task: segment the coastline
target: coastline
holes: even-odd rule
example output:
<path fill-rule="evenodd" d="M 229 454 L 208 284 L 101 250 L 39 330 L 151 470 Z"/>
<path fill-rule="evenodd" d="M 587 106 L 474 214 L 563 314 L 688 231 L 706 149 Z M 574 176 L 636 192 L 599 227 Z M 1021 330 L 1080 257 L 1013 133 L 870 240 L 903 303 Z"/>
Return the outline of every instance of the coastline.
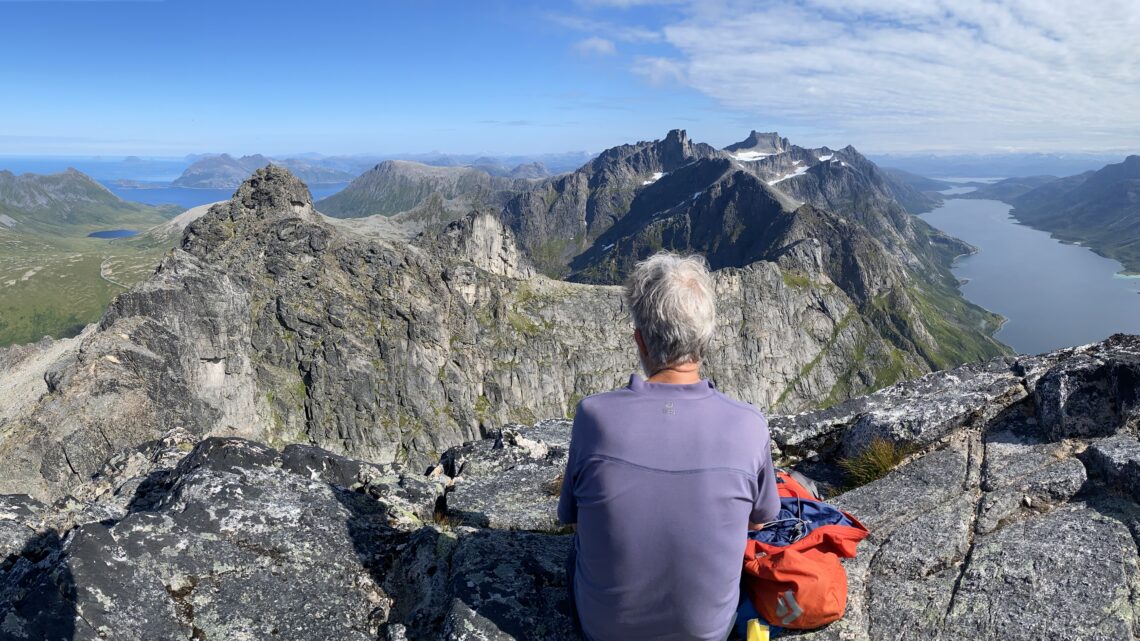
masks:
<path fill-rule="evenodd" d="M 1104 327 L 1108 331 L 1136 331 L 1140 311 L 1135 302 L 1140 290 L 1140 274 L 1134 264 L 1131 271 L 1118 260 L 1096 251 L 1085 243 L 1065 239 L 1017 219 L 1008 203 L 993 199 L 947 198 L 944 205 L 920 217 L 940 231 L 968 242 L 950 262 L 956 282 L 965 299 L 992 313 L 985 327 L 989 336 L 1021 353 L 1032 353 L 1068 342 L 1068 337 L 1085 341 L 1084 327 Z M 1041 254 L 1009 252 L 1013 240 L 1030 244 L 1025 246 L 1041 249 Z M 1051 312 L 1041 302 L 1062 299 L 1069 301 L 1065 309 Z M 1082 318 L 1080 311 L 1086 304 L 1098 310 L 1094 318 Z M 1073 274 L 1096 279 L 1074 285 Z M 1048 332 L 1037 331 L 1039 313 L 1047 318 L 1039 320 Z M 1059 261 L 1027 268 L 1035 262 L 1054 259 Z M 1057 265 L 1069 266 L 1069 259 L 1075 272 L 1067 271 Z M 1044 281 L 1035 275 L 1048 273 L 1052 276 Z M 1074 245 L 1080 249 L 1060 249 L 1065 245 Z M 979 254 L 969 262 L 965 258 Z"/>
<path fill-rule="evenodd" d="M 1059 236 L 1053 231 L 1043 227 L 1039 227 L 1023 221 L 1015 215 L 1015 208 L 1011 205 L 1008 216 L 1014 224 L 1048 233 L 1050 238 L 1061 244 L 1084 248 L 1101 257 L 1115 262 L 1121 267 L 1113 276 L 1113 278 L 1130 279 L 1140 279 L 1140 271 L 1135 271 L 1128 268 L 1117 258 L 1107 254 L 1098 248 L 1079 240 L 1072 240 Z"/>

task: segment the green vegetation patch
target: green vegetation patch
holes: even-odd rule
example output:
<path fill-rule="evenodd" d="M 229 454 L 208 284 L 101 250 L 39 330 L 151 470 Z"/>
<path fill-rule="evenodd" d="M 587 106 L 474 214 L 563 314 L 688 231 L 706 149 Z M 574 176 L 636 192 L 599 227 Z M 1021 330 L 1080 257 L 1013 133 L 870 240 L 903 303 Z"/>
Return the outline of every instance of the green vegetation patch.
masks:
<path fill-rule="evenodd" d="M 121 240 L 112 240 L 23 234 L 0 231 L 0 347 L 37 341 L 44 336 L 63 338 L 77 335 L 87 324 L 97 322 L 113 297 L 150 276 L 168 247 L 139 248 Z"/>
<path fill-rule="evenodd" d="M 839 466 L 844 470 L 848 484 L 846 489 L 851 489 L 870 483 L 883 477 L 905 459 L 917 450 L 911 445 L 899 445 L 889 440 L 882 438 L 875 438 L 859 453 L 850 457 L 839 460 Z"/>
<path fill-rule="evenodd" d="M 777 407 L 782 405 L 788 395 L 802 379 L 809 375 L 822 359 L 831 349 L 840 334 L 853 320 L 857 313 L 853 308 L 838 321 L 834 327 L 831 334 L 824 345 L 816 355 L 787 385 L 778 398 L 775 404 Z"/>
<path fill-rule="evenodd" d="M 812 280 L 805 275 L 800 273 L 788 270 L 783 270 L 782 275 L 784 284 L 789 287 L 799 289 L 811 289 L 814 284 Z"/>

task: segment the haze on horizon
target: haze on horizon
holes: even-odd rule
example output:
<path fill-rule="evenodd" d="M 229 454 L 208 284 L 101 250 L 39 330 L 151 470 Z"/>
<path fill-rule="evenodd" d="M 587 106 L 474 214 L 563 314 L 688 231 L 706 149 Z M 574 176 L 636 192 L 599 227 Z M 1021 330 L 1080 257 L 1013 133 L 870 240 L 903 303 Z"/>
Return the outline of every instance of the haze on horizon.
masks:
<path fill-rule="evenodd" d="M 777 131 L 803 145 L 855 146 L 866 153 L 1136 152 L 1140 147 L 1140 51 L 1131 44 L 1140 27 L 1140 4 L 1123 0 L 1097 2 L 1010 0 L 817 0 L 757 3 L 728 0 L 583 0 L 559 5 L 504 0 L 490 3 L 225 2 L 174 0 L 2 0 L 0 22 L 9 26 L 0 48 L 8 63 L 2 76 L 8 100 L 0 101 L 0 155 L 177 155 L 208 152 L 291 154 L 309 151 L 330 154 L 425 152 L 520 154 L 600 149 L 685 127 L 693 138 L 723 147 L 753 130 Z"/>

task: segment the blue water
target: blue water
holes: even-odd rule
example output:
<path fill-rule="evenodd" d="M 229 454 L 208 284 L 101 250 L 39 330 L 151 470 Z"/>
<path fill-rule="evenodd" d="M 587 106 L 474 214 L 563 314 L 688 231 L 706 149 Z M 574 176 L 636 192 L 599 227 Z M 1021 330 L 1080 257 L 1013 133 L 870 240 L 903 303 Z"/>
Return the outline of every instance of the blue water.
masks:
<path fill-rule="evenodd" d="M 128 161 L 125 156 L 114 157 L 102 156 L 87 157 L 43 156 L 12 156 L 0 155 L 0 170 L 7 170 L 17 174 L 27 173 L 48 174 L 61 172 L 73 167 L 99 181 L 108 181 L 120 179 L 154 182 L 170 182 L 177 178 L 191 163 L 186 158 L 143 158 Z"/>
<path fill-rule="evenodd" d="M 119 230 L 109 230 L 93 232 L 87 235 L 88 237 L 101 238 L 107 239 L 129 237 L 139 234 L 139 231 L 131 230 L 121 229 Z"/>
<path fill-rule="evenodd" d="M 1022 353 L 1038 353 L 1102 340 L 1115 332 L 1140 333 L 1140 279 L 1123 277 L 1119 273 L 1124 268 L 1117 261 L 1102 257 L 1081 246 L 1061 243 L 1045 232 L 1021 225 L 1009 216 L 1010 205 L 994 200 L 950 199 L 941 207 L 920 217 L 930 224 L 977 247 L 978 253 L 958 259 L 953 268 L 954 275 L 969 281 L 961 288 L 966 299 L 1009 319 L 994 336 Z"/>
<path fill-rule="evenodd" d="M 171 187 L 166 185 L 157 185 L 144 188 L 119 186 L 114 181 L 99 181 L 121 199 L 153 205 L 173 204 L 186 209 L 232 198 L 235 189 L 210 189 Z M 348 183 L 339 183 L 310 188 L 314 201 L 341 191 Z"/>
<path fill-rule="evenodd" d="M 0 170 L 7 170 L 17 174 L 27 173 L 48 174 L 62 172 L 69 168 L 74 168 L 94 178 L 122 199 L 154 205 L 173 204 L 185 209 L 232 198 L 235 189 L 194 189 L 169 186 L 191 163 L 187 158 L 139 158 L 128 161 L 125 156 L 119 157 L 96 156 L 90 157 L 39 156 L 12 156 L 0 155 Z M 340 183 L 310 187 L 314 201 L 341 191 L 348 183 Z M 117 182 L 121 180 L 133 181 L 146 184 L 144 188 L 120 186 Z"/>
<path fill-rule="evenodd" d="M 976 187 L 954 187 L 946 189 L 937 192 L 944 195 L 955 195 L 959 194 L 968 193 L 976 190 Z"/>

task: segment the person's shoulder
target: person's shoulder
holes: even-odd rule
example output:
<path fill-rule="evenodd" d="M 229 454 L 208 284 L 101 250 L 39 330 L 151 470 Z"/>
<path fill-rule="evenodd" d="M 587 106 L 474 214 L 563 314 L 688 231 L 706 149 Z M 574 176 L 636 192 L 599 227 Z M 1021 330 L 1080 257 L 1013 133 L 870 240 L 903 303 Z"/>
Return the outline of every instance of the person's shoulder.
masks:
<path fill-rule="evenodd" d="M 765 414 L 753 405 L 733 398 L 716 389 L 715 396 L 717 398 L 741 416 L 742 420 L 755 421 L 767 432 L 768 423 Z"/>
<path fill-rule="evenodd" d="M 620 402 L 628 398 L 633 392 L 627 387 L 621 387 L 609 391 L 597 393 L 585 397 L 580 400 L 579 406 L 586 409 L 592 409 L 604 406 L 611 403 Z"/>
<path fill-rule="evenodd" d="M 759 408 L 750 403 L 746 403 L 742 400 L 738 400 L 717 389 L 714 396 L 729 406 L 734 408 L 741 412 L 750 414 L 766 424 L 768 422 L 767 418 Z"/>
<path fill-rule="evenodd" d="M 575 408 L 575 416 L 584 415 L 593 415 L 599 411 L 603 411 L 608 406 L 615 404 L 619 404 L 628 398 L 632 393 L 627 386 L 608 391 L 594 394 L 585 397 L 580 400 Z"/>

